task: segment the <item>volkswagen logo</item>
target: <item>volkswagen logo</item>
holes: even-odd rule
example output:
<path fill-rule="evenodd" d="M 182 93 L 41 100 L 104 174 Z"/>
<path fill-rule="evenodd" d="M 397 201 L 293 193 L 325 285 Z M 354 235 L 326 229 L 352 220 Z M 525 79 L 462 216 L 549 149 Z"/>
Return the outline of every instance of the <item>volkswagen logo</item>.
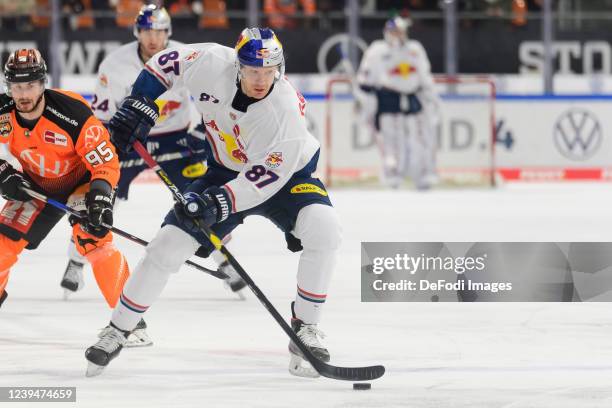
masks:
<path fill-rule="evenodd" d="M 602 142 L 603 134 L 601 126 L 596 116 L 592 113 L 586 110 L 577 108 L 573 108 L 563 113 L 554 125 L 553 136 L 556 147 L 562 155 L 572 160 L 579 161 L 583 161 L 593 156 L 598 150 Z"/>

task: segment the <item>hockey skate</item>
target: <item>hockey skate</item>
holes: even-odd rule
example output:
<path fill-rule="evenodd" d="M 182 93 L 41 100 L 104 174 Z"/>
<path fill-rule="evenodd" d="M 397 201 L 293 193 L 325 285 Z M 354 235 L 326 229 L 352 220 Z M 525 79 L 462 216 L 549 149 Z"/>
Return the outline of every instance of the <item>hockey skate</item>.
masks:
<path fill-rule="evenodd" d="M 229 276 L 229 278 L 225 279 L 225 286 L 229 288 L 232 292 L 237 294 L 241 301 L 246 299 L 243 289 L 246 287 L 246 283 L 228 262 L 229 261 L 223 261 L 219 266 L 219 270 Z"/>
<path fill-rule="evenodd" d="M 128 333 L 126 333 L 110 325 L 103 329 L 99 336 L 100 338 L 98 342 L 86 350 L 85 356 L 88 361 L 88 365 L 86 373 L 87 378 L 99 375 L 113 359 L 117 357 L 124 346 L 127 340 L 126 338 Z"/>
<path fill-rule="evenodd" d="M 148 335 L 146 331 L 147 325 L 143 318 L 138 323 L 136 327 L 130 334 L 127 338 L 124 345 L 126 348 L 130 348 L 152 346 L 153 342 Z M 109 327 L 110 326 L 103 328 L 97 336 L 101 339 L 105 334 Z"/>
<path fill-rule="evenodd" d="M 294 312 L 292 303 L 292 310 L 293 316 L 291 322 L 292 329 L 313 354 L 317 358 L 325 362 L 329 362 L 330 358 L 329 352 L 321 343 L 319 339 L 325 337 L 324 333 L 318 329 L 317 324 L 306 324 L 301 320 L 296 318 Z M 289 370 L 290 374 L 301 377 L 314 378 L 321 376 L 304 357 L 299 349 L 292 340 L 289 345 L 290 359 Z"/>
<path fill-rule="evenodd" d="M 63 299 L 68 300 L 69 296 L 74 293 L 84 288 L 84 283 L 83 272 L 84 264 L 82 263 L 71 260 L 69 260 L 64 274 L 60 284 L 61 287 L 64 288 L 64 292 Z"/>

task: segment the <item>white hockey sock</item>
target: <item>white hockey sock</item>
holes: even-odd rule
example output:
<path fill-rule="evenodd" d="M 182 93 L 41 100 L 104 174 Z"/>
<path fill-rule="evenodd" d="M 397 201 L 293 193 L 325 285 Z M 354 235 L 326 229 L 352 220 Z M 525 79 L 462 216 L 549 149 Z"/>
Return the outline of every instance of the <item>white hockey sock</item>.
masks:
<path fill-rule="evenodd" d="M 327 290 L 336 263 L 337 253 L 341 240 L 341 231 L 334 208 L 319 204 L 315 204 L 303 208 L 299 213 L 293 234 L 301 240 L 304 249 L 300 257 L 297 278 L 297 290 L 294 310 L 297 318 L 308 324 L 315 324 L 320 321 L 322 308 L 327 296 Z"/>
<path fill-rule="evenodd" d="M 336 259 L 336 251 L 316 251 L 304 249 L 301 255 L 298 269 L 297 286 L 297 290 L 294 310 L 297 318 L 308 324 L 314 324 L 320 322 L 322 308 L 327 296 L 327 291 L 332 274 Z"/>
<path fill-rule="evenodd" d="M 112 322 L 118 328 L 129 331 L 133 330 L 151 304 L 159 297 L 166 284 L 171 273 L 178 271 L 182 264 L 192 256 L 199 247 L 198 242 L 188 234 L 173 225 L 166 225 L 158 232 L 156 236 L 147 247 L 145 255 L 140 261 L 125 285 L 118 304 L 113 311 Z"/>

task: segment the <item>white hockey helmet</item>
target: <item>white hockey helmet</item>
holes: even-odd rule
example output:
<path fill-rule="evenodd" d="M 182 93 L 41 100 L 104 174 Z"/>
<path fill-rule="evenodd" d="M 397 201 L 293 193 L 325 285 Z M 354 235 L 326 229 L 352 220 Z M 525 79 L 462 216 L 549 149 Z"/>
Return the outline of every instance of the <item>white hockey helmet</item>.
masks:
<path fill-rule="evenodd" d="M 403 44 L 408 38 L 408 29 L 412 24 L 411 19 L 398 16 L 396 16 L 386 21 L 383 30 L 384 39 L 390 44 L 394 45 L 398 43 Z"/>
<path fill-rule="evenodd" d="M 140 10 L 139 13 L 134 22 L 133 31 L 135 37 L 138 38 L 139 30 L 167 30 L 168 36 L 172 36 L 172 28 L 170 15 L 168 13 L 165 8 L 152 4 L 143 6 Z"/>

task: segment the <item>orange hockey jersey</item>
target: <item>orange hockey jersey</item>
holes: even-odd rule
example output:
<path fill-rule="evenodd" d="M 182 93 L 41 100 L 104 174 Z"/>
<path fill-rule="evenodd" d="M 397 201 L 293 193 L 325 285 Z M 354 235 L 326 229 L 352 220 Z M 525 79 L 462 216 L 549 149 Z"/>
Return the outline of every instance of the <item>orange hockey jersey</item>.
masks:
<path fill-rule="evenodd" d="M 114 188 L 118 182 L 120 169 L 118 157 L 107 130 L 93 114 L 85 100 L 78 94 L 61 90 L 45 90 L 45 109 L 32 130 L 22 127 L 19 123 L 13 99 L 4 94 L 0 94 L 0 143 L 7 143 L 11 154 L 18 160 L 27 176 L 45 192 L 52 195 L 68 194 L 81 184 L 94 179 L 104 179 Z"/>

